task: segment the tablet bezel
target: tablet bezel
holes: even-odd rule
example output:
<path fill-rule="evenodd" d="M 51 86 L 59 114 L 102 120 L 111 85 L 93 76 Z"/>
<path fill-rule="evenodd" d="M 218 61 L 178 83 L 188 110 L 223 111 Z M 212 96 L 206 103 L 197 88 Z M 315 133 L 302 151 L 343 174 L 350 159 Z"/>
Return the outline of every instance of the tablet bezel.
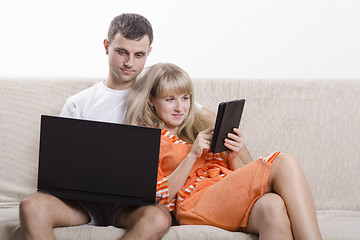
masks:
<path fill-rule="evenodd" d="M 229 151 L 229 149 L 224 146 L 224 141 L 228 133 L 233 133 L 233 128 L 237 128 L 239 127 L 245 103 L 245 99 L 236 100 L 225 102 L 221 102 L 218 107 L 218 111 L 214 131 L 213 138 L 210 149 L 211 153 L 216 153 L 224 151 Z"/>

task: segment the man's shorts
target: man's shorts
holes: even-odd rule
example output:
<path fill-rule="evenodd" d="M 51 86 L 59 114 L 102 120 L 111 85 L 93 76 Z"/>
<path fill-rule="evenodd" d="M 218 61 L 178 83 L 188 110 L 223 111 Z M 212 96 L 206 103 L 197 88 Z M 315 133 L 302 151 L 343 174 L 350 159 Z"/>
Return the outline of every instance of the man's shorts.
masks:
<path fill-rule="evenodd" d="M 117 216 L 118 216 L 121 211 L 128 207 L 129 207 L 129 205 L 121 204 L 117 204 L 103 203 L 88 201 L 78 200 L 77 202 L 79 203 L 81 207 L 85 209 L 89 215 L 91 219 L 91 221 L 87 224 L 91 225 L 100 226 L 115 226 Z"/>

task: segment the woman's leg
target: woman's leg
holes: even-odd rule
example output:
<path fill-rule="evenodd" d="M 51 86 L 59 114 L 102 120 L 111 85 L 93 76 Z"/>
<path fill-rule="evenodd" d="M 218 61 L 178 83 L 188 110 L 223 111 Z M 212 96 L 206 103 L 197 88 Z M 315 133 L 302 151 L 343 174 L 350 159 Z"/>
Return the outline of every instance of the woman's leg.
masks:
<path fill-rule="evenodd" d="M 293 156 L 286 154 L 281 154 L 272 165 L 267 186 L 266 192 L 275 192 L 283 199 L 289 216 L 294 237 L 296 240 L 305 239 L 322 239 L 318 225 L 314 200 L 309 186 L 301 167 L 297 161 Z"/>
<path fill-rule="evenodd" d="M 246 232 L 260 235 L 259 236 L 259 240 L 269 239 L 286 240 L 293 239 L 290 222 L 285 205 L 283 200 L 280 196 L 275 193 L 266 193 L 258 199 L 252 208 L 249 217 L 248 225 L 246 229 Z"/>

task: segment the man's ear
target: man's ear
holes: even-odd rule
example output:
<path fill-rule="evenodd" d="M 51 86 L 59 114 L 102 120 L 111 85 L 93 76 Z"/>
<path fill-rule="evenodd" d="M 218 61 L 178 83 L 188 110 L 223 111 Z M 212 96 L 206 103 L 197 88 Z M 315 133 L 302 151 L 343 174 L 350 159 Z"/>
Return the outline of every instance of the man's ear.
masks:
<path fill-rule="evenodd" d="M 152 49 L 152 47 L 149 47 L 148 54 L 146 55 L 149 55 Z"/>
<path fill-rule="evenodd" d="M 104 41 L 103 42 L 106 53 L 108 56 L 109 43 L 108 39 L 104 39 Z"/>

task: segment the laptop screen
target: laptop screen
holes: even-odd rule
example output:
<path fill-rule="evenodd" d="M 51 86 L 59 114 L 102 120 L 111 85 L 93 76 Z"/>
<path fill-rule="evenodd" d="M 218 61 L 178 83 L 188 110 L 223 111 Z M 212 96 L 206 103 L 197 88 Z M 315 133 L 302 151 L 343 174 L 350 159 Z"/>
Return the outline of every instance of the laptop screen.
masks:
<path fill-rule="evenodd" d="M 155 198 L 161 129 L 102 122 L 66 118 L 43 115 L 41 121 L 38 184 L 38 189 L 60 197 L 105 202 L 136 204 L 154 204 Z"/>

